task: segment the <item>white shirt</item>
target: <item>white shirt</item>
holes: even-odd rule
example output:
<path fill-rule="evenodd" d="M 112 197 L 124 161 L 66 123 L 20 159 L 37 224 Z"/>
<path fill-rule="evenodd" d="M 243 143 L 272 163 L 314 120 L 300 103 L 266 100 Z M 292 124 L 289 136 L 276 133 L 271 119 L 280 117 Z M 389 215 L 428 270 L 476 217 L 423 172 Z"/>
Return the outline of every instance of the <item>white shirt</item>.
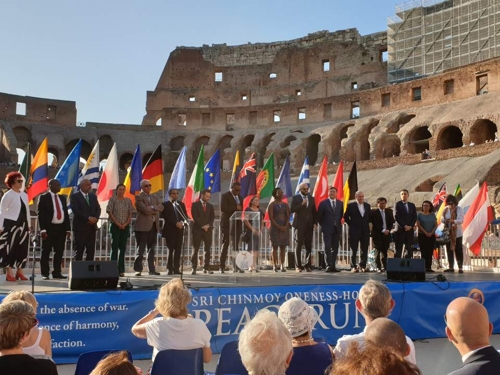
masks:
<path fill-rule="evenodd" d="M 211 334 L 205 324 L 202 320 L 189 317 L 185 319 L 167 318 L 160 317 L 146 323 L 145 326 L 147 338 L 147 343 L 154 348 L 153 351 L 152 361 L 154 361 L 156 356 L 159 351 L 168 349 L 185 350 L 210 347 Z"/>
<path fill-rule="evenodd" d="M 386 221 L 385 210 L 379 209 L 382 219 L 383 223 L 383 228 L 382 232 L 383 232 L 388 229 L 387 228 Z"/>
<path fill-rule="evenodd" d="M 23 202 L 24 202 L 27 214 L 28 227 L 30 227 L 31 220 L 29 206 L 28 197 L 25 192 L 17 192 L 11 189 L 6 193 L 1 200 L 0 205 L 0 227 L 3 231 L 4 224 L 4 220 L 7 219 L 15 221 L 18 219 L 21 209 L 21 198 Z"/>
<path fill-rule="evenodd" d="M 464 220 L 464 215 L 462 207 L 458 206 L 457 205 L 456 210 L 457 210 L 456 217 L 454 224 L 456 224 L 456 238 L 462 237 L 463 235 L 462 224 Z M 446 223 L 446 219 L 447 220 L 451 219 L 451 213 L 449 209 L 445 208 L 441 220 L 442 223 Z"/>
<path fill-rule="evenodd" d="M 358 209 L 362 217 L 364 217 L 365 211 L 364 203 L 357 203 L 358 205 Z"/>
<path fill-rule="evenodd" d="M 353 335 L 345 335 L 338 339 L 337 344 L 334 349 L 334 354 L 336 359 L 342 358 L 346 355 L 349 344 L 353 342 L 358 342 L 360 349 L 365 347 L 365 341 L 364 337 L 366 329 L 366 326 L 361 333 Z M 411 363 L 416 365 L 416 360 L 415 347 L 411 339 L 406 335 L 406 341 L 410 348 L 410 352 L 408 356 L 404 359 Z"/>
<path fill-rule="evenodd" d="M 53 210 L 54 212 L 53 217 L 51 223 L 54 224 L 62 224 L 64 221 L 64 215 L 65 215 L 60 197 L 56 194 L 55 194 L 51 192 L 50 193 L 52 200 Z M 59 199 L 58 204 L 59 202 L 59 208 L 61 212 L 61 218 L 57 220 L 57 211 L 55 199 Z"/>

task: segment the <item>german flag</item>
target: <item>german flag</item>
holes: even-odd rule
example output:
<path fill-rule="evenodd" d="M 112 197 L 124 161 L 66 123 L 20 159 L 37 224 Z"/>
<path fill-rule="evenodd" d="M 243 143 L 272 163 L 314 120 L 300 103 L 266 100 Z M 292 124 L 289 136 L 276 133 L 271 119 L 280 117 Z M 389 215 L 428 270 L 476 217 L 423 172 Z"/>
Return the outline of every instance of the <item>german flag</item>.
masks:
<path fill-rule="evenodd" d="M 358 189 L 357 170 L 356 165 L 356 161 L 354 161 L 354 163 L 350 172 L 347 180 L 344 185 L 343 192 L 344 198 L 343 196 L 344 209 L 344 213 L 347 207 L 347 203 L 351 200 L 355 198 L 355 194 Z"/>
<path fill-rule="evenodd" d="M 147 162 L 144 167 L 142 173 L 142 178 L 150 181 L 152 185 L 151 194 L 153 194 L 159 191 L 163 191 L 164 189 L 163 167 L 162 156 L 161 145 L 159 145 Z"/>

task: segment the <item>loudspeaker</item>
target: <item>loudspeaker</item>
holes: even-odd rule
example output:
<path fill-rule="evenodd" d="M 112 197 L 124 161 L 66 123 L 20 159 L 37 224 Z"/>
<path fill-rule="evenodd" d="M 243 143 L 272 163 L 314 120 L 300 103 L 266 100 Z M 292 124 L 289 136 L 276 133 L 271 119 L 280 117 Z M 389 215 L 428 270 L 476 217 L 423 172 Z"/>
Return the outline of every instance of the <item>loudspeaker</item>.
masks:
<path fill-rule="evenodd" d="M 119 276 L 118 266 L 116 261 L 72 261 L 69 268 L 68 283 L 69 289 L 74 290 L 84 290 L 107 289 L 116 289 L 118 284 Z"/>
<path fill-rule="evenodd" d="M 287 268 L 292 270 L 295 269 L 295 253 L 290 251 L 288 251 L 287 253 L 286 251 Z"/>
<path fill-rule="evenodd" d="M 387 280 L 410 281 L 425 281 L 425 259 L 399 258 L 387 258 Z"/>

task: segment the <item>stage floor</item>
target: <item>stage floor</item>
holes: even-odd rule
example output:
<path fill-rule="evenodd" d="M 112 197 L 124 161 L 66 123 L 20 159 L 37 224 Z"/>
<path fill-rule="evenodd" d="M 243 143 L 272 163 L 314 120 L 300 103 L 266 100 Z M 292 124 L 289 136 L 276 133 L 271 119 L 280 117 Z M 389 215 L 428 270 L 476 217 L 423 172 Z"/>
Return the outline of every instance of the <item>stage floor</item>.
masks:
<path fill-rule="evenodd" d="M 189 268 L 184 274 L 183 279 L 192 288 L 215 288 L 281 286 L 336 284 L 362 284 L 369 279 L 387 281 L 385 273 L 352 273 L 347 270 L 337 273 L 326 273 L 320 270 L 315 270 L 309 273 L 304 272 L 298 273 L 293 270 L 275 273 L 271 270 L 264 270 L 258 273 L 233 274 L 230 270 L 222 275 L 215 271 L 211 275 L 200 272 L 193 276 Z M 454 273 L 443 273 L 438 271 L 434 273 L 426 273 L 426 282 L 437 282 L 436 277 L 440 274 L 444 275 L 451 282 L 496 282 L 500 280 L 500 275 L 494 272 L 466 271 L 462 274 Z M 121 278 L 119 282 L 129 280 L 135 290 L 157 289 L 174 277 L 179 277 L 179 275 L 168 276 L 163 271 L 160 276 L 149 276 L 146 271 L 141 277 L 135 277 L 133 272 Z M 42 280 L 41 275 L 36 274 L 34 293 L 63 293 L 72 292 L 68 287 L 68 280 Z M 13 290 L 32 290 L 31 281 L 6 282 L 4 275 L 0 275 L 0 294 L 5 294 Z"/>

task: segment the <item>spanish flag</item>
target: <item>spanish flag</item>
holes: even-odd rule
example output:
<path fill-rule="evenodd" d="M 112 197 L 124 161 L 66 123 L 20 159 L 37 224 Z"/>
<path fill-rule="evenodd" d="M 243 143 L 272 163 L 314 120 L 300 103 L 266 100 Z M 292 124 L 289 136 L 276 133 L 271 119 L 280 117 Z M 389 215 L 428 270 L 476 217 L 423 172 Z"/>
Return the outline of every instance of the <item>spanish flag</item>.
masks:
<path fill-rule="evenodd" d="M 159 191 L 163 191 L 164 189 L 163 167 L 162 156 L 161 145 L 159 145 L 147 162 L 144 167 L 142 171 L 142 178 L 150 181 L 152 185 L 150 194 L 153 194 Z"/>
<path fill-rule="evenodd" d="M 344 185 L 343 191 L 343 195 L 344 211 L 344 213 L 347 207 L 347 203 L 351 200 L 354 199 L 356 191 L 358 190 L 357 171 L 356 165 L 356 161 L 354 161 L 354 163 L 350 172 L 347 180 Z"/>
<path fill-rule="evenodd" d="M 37 151 L 32 163 L 30 173 L 30 182 L 26 185 L 30 187 L 27 189 L 28 199 L 29 202 L 32 202 L 35 197 L 47 191 L 48 183 L 48 140 L 49 139 L 45 138 Z"/>

